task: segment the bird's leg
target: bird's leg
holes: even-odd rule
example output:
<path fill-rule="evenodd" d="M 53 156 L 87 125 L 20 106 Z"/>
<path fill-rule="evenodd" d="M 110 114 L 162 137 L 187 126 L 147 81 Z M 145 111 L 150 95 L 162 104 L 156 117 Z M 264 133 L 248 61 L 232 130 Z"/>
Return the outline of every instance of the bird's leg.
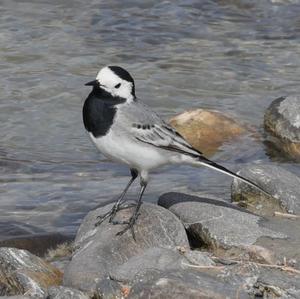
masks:
<path fill-rule="evenodd" d="M 142 197 L 146 188 L 148 182 L 141 180 L 141 189 L 137 203 L 134 211 L 131 217 L 128 222 L 120 222 L 116 223 L 116 222 L 113 224 L 127 224 L 125 228 L 121 231 L 117 233 L 118 236 L 123 234 L 128 230 L 130 229 L 134 240 L 135 240 L 135 234 L 134 229 L 133 227 L 139 215 L 139 210 L 141 206 L 142 202 Z"/>
<path fill-rule="evenodd" d="M 95 223 L 95 226 L 99 226 L 105 219 L 109 218 L 109 222 L 111 223 L 117 212 L 121 209 L 120 206 L 124 201 L 125 194 L 126 194 L 131 185 L 137 177 L 138 175 L 138 171 L 134 169 L 130 169 L 131 173 L 131 178 L 124 190 L 119 197 L 117 201 L 113 206 L 112 209 L 103 215 L 98 216 L 99 219 L 100 220 Z M 131 207 L 128 204 L 125 208 L 123 209 Z"/>

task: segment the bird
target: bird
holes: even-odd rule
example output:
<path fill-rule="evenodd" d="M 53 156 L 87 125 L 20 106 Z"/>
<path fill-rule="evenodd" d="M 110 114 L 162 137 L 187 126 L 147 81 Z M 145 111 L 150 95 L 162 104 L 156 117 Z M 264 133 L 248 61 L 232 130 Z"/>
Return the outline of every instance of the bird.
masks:
<path fill-rule="evenodd" d="M 109 219 L 109 223 L 126 225 L 124 229 L 116 234 L 121 235 L 130 229 L 135 240 L 134 225 L 138 218 L 143 196 L 149 180 L 149 172 L 159 167 L 170 164 L 185 164 L 193 166 L 205 166 L 242 181 L 268 195 L 260 186 L 205 157 L 203 153 L 196 149 L 178 132 L 161 118 L 147 105 L 136 96 L 134 79 L 127 70 L 119 66 L 105 66 L 98 72 L 96 79 L 85 84 L 87 86 L 92 86 L 92 90 L 84 102 L 82 113 L 84 126 L 92 141 L 100 152 L 110 160 L 127 165 L 130 169 L 131 177 L 127 185 L 114 204 L 110 211 L 103 215 L 99 215 L 95 226 L 100 225 L 104 220 Z M 126 193 L 138 176 L 140 180 L 140 191 L 131 216 L 127 221 L 114 221 L 117 212 L 133 205 L 124 205 Z"/>

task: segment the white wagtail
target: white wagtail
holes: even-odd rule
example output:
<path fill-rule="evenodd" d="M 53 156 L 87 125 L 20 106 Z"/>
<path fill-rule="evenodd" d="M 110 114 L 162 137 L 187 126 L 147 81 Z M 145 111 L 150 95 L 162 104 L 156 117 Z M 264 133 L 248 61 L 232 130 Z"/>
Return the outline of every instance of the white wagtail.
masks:
<path fill-rule="evenodd" d="M 121 235 L 130 228 L 134 237 L 133 226 L 137 218 L 142 201 L 142 197 L 148 182 L 149 171 L 163 165 L 170 164 L 188 164 L 194 166 L 206 166 L 241 180 L 265 193 L 261 188 L 251 181 L 236 174 L 222 166 L 208 159 L 199 151 L 194 148 L 173 128 L 164 121 L 153 111 L 136 97 L 134 80 L 126 70 L 118 66 L 108 66 L 101 69 L 95 80 L 85 84 L 94 87 L 85 102 L 83 109 L 83 122 L 92 140 L 101 153 L 111 160 L 128 165 L 131 172 L 131 179 L 122 193 L 110 211 L 104 215 L 99 216 L 100 220 L 95 224 L 98 225 L 108 218 L 110 223 L 117 224 L 127 224 L 125 228 L 117 234 Z M 133 213 L 129 221 L 119 222 L 113 220 L 117 212 L 122 209 L 121 205 L 125 202 L 124 198 L 127 191 L 138 175 L 140 178 L 141 190 Z"/>

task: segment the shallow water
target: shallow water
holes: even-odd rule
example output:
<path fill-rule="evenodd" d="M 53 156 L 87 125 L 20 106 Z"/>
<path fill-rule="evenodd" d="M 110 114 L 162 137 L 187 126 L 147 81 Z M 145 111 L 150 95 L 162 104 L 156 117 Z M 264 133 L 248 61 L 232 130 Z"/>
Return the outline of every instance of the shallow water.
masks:
<path fill-rule="evenodd" d="M 25 1 L 6 0 L 0 2 L 0 125 L 0 193 L 0 237 L 30 232 L 57 231 L 70 234 L 74 232 L 87 212 L 102 202 L 116 197 L 127 182 L 129 173 L 126 167 L 109 162 L 96 151 L 84 131 L 81 116 L 82 104 L 90 89 L 83 84 L 94 78 L 99 68 L 109 64 L 121 65 L 130 71 L 136 82 L 137 95 L 166 118 L 190 108 L 199 107 L 216 109 L 229 114 L 262 132 L 262 122 L 265 109 L 276 97 L 299 92 L 300 64 L 300 3 L 296 1 L 271 1 L 267 0 L 247 1 L 151 1 Z M 183 166 L 163 168 L 154 172 L 145 199 L 154 202 L 160 193 L 172 190 L 201 193 L 226 199 L 230 197 L 230 179 L 207 169 L 198 169 Z M 270 157 L 262 142 L 248 135 L 242 140 L 224 145 L 213 158 L 235 171 L 248 163 L 277 163 L 299 174 L 298 165 L 278 157 Z M 136 196 L 138 184 L 129 195 Z"/>

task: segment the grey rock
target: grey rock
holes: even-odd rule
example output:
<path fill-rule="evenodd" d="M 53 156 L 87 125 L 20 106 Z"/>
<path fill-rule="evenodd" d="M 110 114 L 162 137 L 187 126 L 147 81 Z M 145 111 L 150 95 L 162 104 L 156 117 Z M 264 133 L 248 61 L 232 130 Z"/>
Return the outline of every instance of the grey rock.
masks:
<path fill-rule="evenodd" d="M 25 294 L 34 298 L 44 298 L 46 294 L 46 290 L 49 286 L 61 283 L 62 277 L 62 273 L 57 269 L 40 258 L 31 254 L 27 251 L 13 248 L 0 248 L 0 269 L 1 295 L 16 295 Z"/>
<path fill-rule="evenodd" d="M 207 273 L 197 271 L 192 269 L 184 270 L 161 272 L 157 271 L 145 273 L 137 278 L 135 283 L 132 287 L 127 299 L 146 298 L 156 299 L 161 298 L 167 299 L 169 298 L 184 299 L 188 298 L 191 299 L 208 299 L 237 298 L 242 299 L 251 298 L 240 286 L 229 283 L 225 283 L 216 276 L 218 275 L 211 275 Z"/>
<path fill-rule="evenodd" d="M 146 250 L 143 254 L 132 257 L 126 262 L 114 269 L 110 273 L 110 277 L 115 280 L 127 283 L 134 279 L 137 273 L 142 271 L 153 270 L 172 270 L 183 268 L 182 263 L 183 261 L 187 262 L 187 260 L 176 251 L 174 250 L 163 248 L 159 248 L 155 247 Z"/>
<path fill-rule="evenodd" d="M 177 271 L 186 268 L 189 264 L 205 266 L 209 265 L 213 265 L 214 263 L 209 257 L 204 254 L 200 252 L 195 253 L 190 250 L 186 250 L 184 253 L 180 254 L 178 250 L 174 249 L 160 248 L 155 247 L 147 250 L 142 254 L 137 256 L 131 257 L 128 261 L 114 269 L 110 273 L 110 277 L 115 280 L 124 283 L 130 283 L 135 277 L 137 275 L 142 272 L 147 272 L 148 270 L 165 271 L 170 270 Z"/>
<path fill-rule="evenodd" d="M 253 211 L 262 215 L 273 215 L 274 211 L 282 211 L 290 213 L 300 214 L 300 178 L 294 174 L 281 167 L 272 165 L 263 165 L 251 165 L 242 169 L 238 173 L 256 183 L 266 191 L 271 194 L 274 198 L 268 197 L 260 192 L 256 189 L 239 180 L 234 179 L 232 186 L 232 201 L 242 201 L 246 203 L 246 205 L 254 207 Z"/>
<path fill-rule="evenodd" d="M 281 157 L 283 152 L 293 159 L 299 160 L 300 156 L 300 96 L 289 96 L 287 97 L 282 97 L 274 100 L 266 111 L 264 119 L 264 126 L 266 131 L 270 133 L 269 139 L 267 144 L 271 142 L 271 146 L 268 147 L 269 154 L 272 155 L 277 152 L 273 152 L 275 147 L 279 152 Z"/>
<path fill-rule="evenodd" d="M 282 271 L 276 270 L 264 269 L 260 269 L 260 272 L 256 282 L 253 286 L 253 290 L 255 290 L 265 296 L 263 298 L 274 298 L 278 297 L 286 299 L 296 299 L 300 298 L 300 274 L 288 273 Z"/>
<path fill-rule="evenodd" d="M 171 192 L 162 195 L 159 199 L 158 204 L 167 208 L 181 219 L 193 240 L 203 244 L 203 243 L 213 248 L 217 248 L 221 247 L 226 249 L 232 247 L 243 247 L 251 245 L 255 243 L 257 239 L 263 236 L 275 238 L 280 238 L 285 237 L 284 235 L 273 231 L 264 227 L 260 224 L 261 217 L 242 210 L 232 204 L 228 204 L 222 201 L 198 197 L 180 193 Z"/>
<path fill-rule="evenodd" d="M 292 96 L 277 98 L 279 99 L 274 100 L 266 111 L 264 123 L 265 123 L 265 128 L 273 133 L 277 136 L 292 142 L 300 143 L 300 97 L 294 95 L 290 95 Z"/>
<path fill-rule="evenodd" d="M 122 292 L 122 288 L 120 284 L 115 281 L 108 278 L 106 278 L 97 283 L 95 293 L 97 297 L 108 299 L 113 299 L 122 298 L 123 296 Z"/>
<path fill-rule="evenodd" d="M 123 264 L 130 258 L 141 254 L 151 247 L 174 247 L 176 246 L 189 247 L 187 236 L 184 227 L 177 217 L 167 210 L 161 207 L 148 203 L 144 203 L 141 208 L 140 215 L 134 228 L 135 229 L 136 241 L 133 239 L 130 230 L 120 236 L 115 235 L 124 227 L 121 225 L 113 225 L 106 221 L 96 228 L 97 216 L 106 213 L 112 206 L 112 204 L 106 206 L 92 211 L 85 217 L 78 231 L 75 241 L 75 246 L 77 249 L 65 271 L 64 278 L 64 285 L 88 291 L 94 290 L 97 283 L 108 276 L 113 269 Z M 117 212 L 116 220 L 124 220 L 129 218 L 132 213 L 132 208 Z"/>
<path fill-rule="evenodd" d="M 288 239 L 278 239 L 262 238 L 255 244 L 265 247 L 273 252 L 277 261 L 281 262 L 286 259 L 287 264 L 292 265 L 297 269 L 300 270 L 300 229 L 299 231 L 300 223 L 300 219 L 291 219 L 280 217 L 270 217 L 269 221 L 266 224 L 269 228 L 275 231 L 280 232 L 288 236 Z"/>
<path fill-rule="evenodd" d="M 31 297 L 25 296 L 20 295 L 18 296 L 1 296 L 1 299 L 28 299 Z"/>
<path fill-rule="evenodd" d="M 188 260 L 188 262 L 194 265 L 207 266 L 214 266 L 215 264 L 215 262 L 210 258 L 208 253 L 195 250 L 188 250 L 183 253 L 184 257 Z"/>
<path fill-rule="evenodd" d="M 86 294 L 78 290 L 61 286 L 53 286 L 48 289 L 48 295 L 47 299 L 89 299 L 89 296 Z"/>
<path fill-rule="evenodd" d="M 239 263 L 233 266 L 227 266 L 222 272 L 218 273 L 218 278 L 225 283 L 228 283 L 241 286 L 253 298 L 274 298 L 297 299 L 300 292 L 300 276 L 298 273 L 294 273 L 287 271 L 283 271 L 280 269 L 265 267 L 260 264 L 243 262 L 244 263 Z"/>

